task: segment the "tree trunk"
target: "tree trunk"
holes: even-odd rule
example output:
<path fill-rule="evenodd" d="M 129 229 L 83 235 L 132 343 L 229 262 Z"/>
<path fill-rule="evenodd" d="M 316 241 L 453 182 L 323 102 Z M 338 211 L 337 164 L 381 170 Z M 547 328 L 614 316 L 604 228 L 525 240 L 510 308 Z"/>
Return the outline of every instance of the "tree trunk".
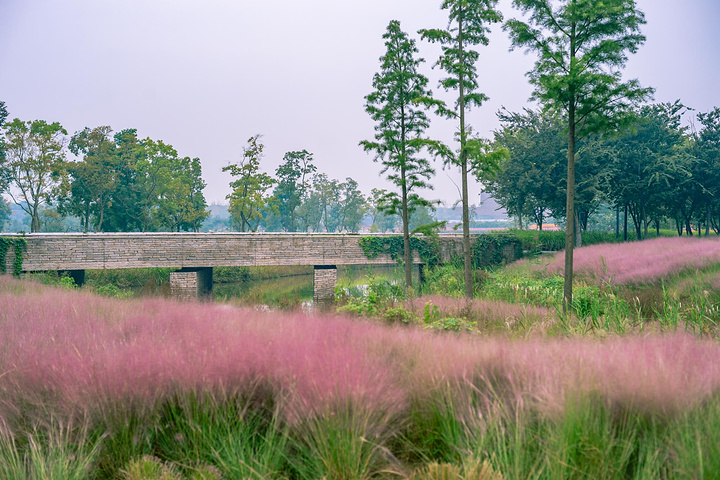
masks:
<path fill-rule="evenodd" d="M 102 231 L 102 227 L 104 220 L 104 206 L 101 204 L 99 208 L 99 217 L 98 221 L 97 230 L 98 232 Z"/>
<path fill-rule="evenodd" d="M 404 167 L 401 167 L 402 187 L 402 216 L 403 232 L 404 254 L 404 261 L 405 279 L 406 291 L 409 292 L 412 287 L 412 262 L 410 245 L 409 222 L 409 215 L 407 197 L 406 173 Z"/>
<path fill-rule="evenodd" d="M 616 220 L 615 235 L 616 239 L 619 239 L 620 235 L 620 216 L 619 211 L 620 213 L 620 209 L 619 205 L 616 205 L 615 210 L 616 216 Z"/>
<path fill-rule="evenodd" d="M 628 205 L 629 204 L 625 203 L 624 208 L 624 218 L 623 237 L 623 241 L 627 243 L 628 237 Z"/>
<path fill-rule="evenodd" d="M 83 224 L 84 229 L 84 233 L 88 233 L 89 229 L 90 210 L 90 206 L 88 201 L 85 204 L 85 211 L 83 216 L 83 220 L 84 226 Z"/>
<path fill-rule="evenodd" d="M 577 210 L 575 213 L 574 232 L 575 238 L 575 242 L 574 247 L 578 247 L 582 246 L 582 232 L 581 225 L 579 217 Z"/>
<path fill-rule="evenodd" d="M 468 174 L 466 143 L 465 108 L 464 85 L 464 76 L 461 70 L 459 77 L 459 93 L 460 127 L 460 154 L 462 185 L 462 209 L 464 265 L 465 298 L 472 299 L 474 291 L 473 287 L 472 266 L 471 249 L 469 227 L 469 211 Z M 464 19 L 461 11 L 458 21 L 459 57 L 459 63 L 463 64 L 464 60 L 463 43 L 463 26 Z"/>
<path fill-rule="evenodd" d="M 705 233 L 707 237 L 710 233 L 710 223 L 711 219 L 710 206 L 707 206 L 706 211 Z"/>
<path fill-rule="evenodd" d="M 564 289 L 563 294 L 563 314 L 566 315 L 571 311 L 572 305 L 573 260 L 575 234 L 575 211 L 574 206 L 575 184 L 575 106 L 574 101 L 570 101 L 569 118 L 567 180 L 566 215 L 565 244 Z M 571 50 L 574 50 L 574 40 L 572 43 Z"/>
<path fill-rule="evenodd" d="M 403 242 L 404 244 L 404 259 L 406 294 L 409 294 L 412 288 L 412 263 L 410 243 L 409 224 L 409 217 L 408 196 L 406 162 L 407 162 L 405 109 L 403 104 L 401 104 L 401 154 L 403 158 L 401 164 L 402 203 Z"/>
<path fill-rule="evenodd" d="M 32 206 L 31 223 L 31 233 L 35 233 L 40 232 L 40 219 L 38 209 L 39 211 L 39 202 L 34 202 L 36 203 Z"/>

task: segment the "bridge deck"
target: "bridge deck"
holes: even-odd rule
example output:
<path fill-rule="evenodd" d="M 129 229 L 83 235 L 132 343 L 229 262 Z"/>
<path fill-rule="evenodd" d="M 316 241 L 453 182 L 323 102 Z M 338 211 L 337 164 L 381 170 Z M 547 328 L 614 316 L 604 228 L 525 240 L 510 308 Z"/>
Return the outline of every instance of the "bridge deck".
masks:
<path fill-rule="evenodd" d="M 27 243 L 27 249 L 23 256 L 23 270 L 27 271 L 137 268 L 158 267 L 183 268 L 229 266 L 313 265 L 389 264 L 396 263 L 388 254 L 368 259 L 358 241 L 364 235 L 324 234 L 243 233 L 93 233 L 88 234 L 33 234 L 23 235 Z M 445 238 L 453 250 L 461 249 L 461 237 L 454 235 Z M 11 271 L 14 254 L 11 248 L 6 254 L 7 271 Z M 5 237 L 17 237 L 20 235 L 1 235 Z"/>

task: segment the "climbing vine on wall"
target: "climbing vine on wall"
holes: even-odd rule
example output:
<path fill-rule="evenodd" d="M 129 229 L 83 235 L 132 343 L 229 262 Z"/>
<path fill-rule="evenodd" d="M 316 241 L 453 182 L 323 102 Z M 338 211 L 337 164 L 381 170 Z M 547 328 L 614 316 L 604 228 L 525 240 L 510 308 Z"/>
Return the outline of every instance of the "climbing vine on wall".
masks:
<path fill-rule="evenodd" d="M 473 263 L 475 268 L 484 268 L 509 262 L 521 258 L 523 254 L 522 245 L 522 241 L 512 234 L 489 234 L 487 235 L 479 235 L 472 247 L 472 255 Z"/>
<path fill-rule="evenodd" d="M 13 264 L 13 275 L 20 276 L 22 271 L 23 253 L 26 249 L 27 243 L 24 238 L 16 238 L 0 237 L 0 274 L 6 274 L 6 254 L 12 246 L 14 249 L 15 256 Z"/>
<path fill-rule="evenodd" d="M 394 260 L 401 262 L 404 254 L 404 242 L 402 236 L 386 236 L 378 237 L 368 236 L 359 239 L 359 243 L 365 254 L 369 258 L 375 258 L 380 255 L 388 255 Z M 430 266 L 434 266 L 440 262 L 440 249 L 439 242 L 436 238 L 430 237 L 417 237 L 413 236 L 409 238 L 411 251 L 417 251 L 421 261 Z"/>

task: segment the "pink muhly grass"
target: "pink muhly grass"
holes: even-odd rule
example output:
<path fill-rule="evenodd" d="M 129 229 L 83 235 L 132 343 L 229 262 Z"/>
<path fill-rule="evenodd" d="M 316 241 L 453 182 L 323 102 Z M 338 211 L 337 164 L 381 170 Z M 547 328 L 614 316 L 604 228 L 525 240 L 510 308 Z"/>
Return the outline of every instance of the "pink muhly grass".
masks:
<path fill-rule="evenodd" d="M 0 420 L 12 424 L 14 419 L 53 412 L 60 416 L 130 404 L 152 409 L 159 401 L 187 392 L 207 392 L 214 395 L 245 395 L 262 382 L 275 394 L 282 417 L 294 423 L 350 405 L 380 422 L 405 413 L 410 403 L 444 389 L 456 396 L 462 415 L 478 416 L 474 398 L 531 404 L 551 413 L 563 407 L 566 396 L 574 392 L 598 392 L 607 402 L 653 412 L 674 412 L 689 408 L 720 392 L 720 346 L 685 336 L 591 340 L 511 340 L 437 334 L 418 329 L 396 328 L 344 318 L 260 311 L 205 303 L 178 303 L 162 299 L 135 301 L 107 299 L 80 292 L 37 287 L 0 276 Z M 449 310 L 461 304 L 436 298 L 439 307 Z"/>
<path fill-rule="evenodd" d="M 11 402 L 0 402 L 0 416 L 7 416 L 19 405 L 40 405 L 63 409 L 93 409 L 95 405 L 129 402 L 150 405 L 174 393 L 198 390 L 242 393 L 260 380 L 271 384 L 277 394 L 295 414 L 322 409 L 325 404 L 349 401 L 370 404 L 376 408 L 397 409 L 402 403 L 402 394 L 394 385 L 394 373 L 376 358 L 367 354 L 363 346 L 370 338 L 381 336 L 382 328 L 342 319 L 320 319 L 298 314 L 267 313 L 218 305 L 179 303 L 165 300 L 117 301 L 80 293 L 47 288 L 31 295 L 0 293 L 0 337 L 3 347 L 0 353 L 0 388 Z"/>
<path fill-rule="evenodd" d="M 703 238 L 675 237 L 673 238 L 659 238 L 637 242 L 618 244 L 599 244 L 576 249 L 574 255 L 574 268 L 577 273 L 619 284 L 652 283 L 681 271 L 701 268 L 720 263 L 720 238 Z M 564 255 L 559 253 L 548 267 L 549 272 L 560 273 L 564 270 Z"/>

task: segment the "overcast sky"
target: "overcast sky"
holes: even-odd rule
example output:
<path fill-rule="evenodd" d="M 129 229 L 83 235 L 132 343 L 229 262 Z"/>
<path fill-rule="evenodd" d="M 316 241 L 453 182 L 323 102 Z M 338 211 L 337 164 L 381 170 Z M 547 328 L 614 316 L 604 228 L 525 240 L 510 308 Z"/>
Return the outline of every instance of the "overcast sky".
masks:
<path fill-rule="evenodd" d="M 385 47 L 381 37 L 391 19 L 399 20 L 404 30 L 413 34 L 420 28 L 445 27 L 446 20 L 436 0 L 0 0 L 0 99 L 6 103 L 11 119 L 60 121 L 70 134 L 87 126 L 110 125 L 115 131 L 135 127 L 140 135 L 173 144 L 181 156 L 200 157 L 207 186 L 205 194 L 209 202 L 225 202 L 230 177 L 220 171 L 223 166 L 239 160 L 247 138 L 260 132 L 266 145 L 263 169 L 272 174 L 286 151 L 306 149 L 314 154 L 318 169 L 333 178 L 353 177 L 367 194 L 372 187 L 387 187 L 380 177 L 380 166 L 357 145 L 360 140 L 372 138 L 374 125 L 362 107 Z M 719 0 L 637 0 L 646 16 L 646 43 L 627 65 L 626 75 L 656 89 L 656 101 L 679 100 L 701 112 L 720 105 L 720 26 Z M 531 91 L 525 75 L 535 60 L 520 51 L 508 52 L 509 43 L 499 26 L 495 26 L 489 47 L 480 48 L 480 86 L 491 99 L 468 116 L 475 131 L 489 138 L 498 125 L 495 114 L 502 106 L 515 111 L 527 106 Z M 435 190 L 426 196 L 451 204 L 458 199 L 458 173 L 437 167 Z M 431 69 L 439 49 L 418 40 L 425 72 L 439 97 L 449 101 L 452 97 L 435 87 L 440 73 Z M 456 127 L 450 120 L 433 119 L 432 135 L 449 142 Z M 499 0 L 506 19 L 515 16 L 510 0 Z M 477 202 L 480 188 L 474 185 L 470 201 Z"/>

